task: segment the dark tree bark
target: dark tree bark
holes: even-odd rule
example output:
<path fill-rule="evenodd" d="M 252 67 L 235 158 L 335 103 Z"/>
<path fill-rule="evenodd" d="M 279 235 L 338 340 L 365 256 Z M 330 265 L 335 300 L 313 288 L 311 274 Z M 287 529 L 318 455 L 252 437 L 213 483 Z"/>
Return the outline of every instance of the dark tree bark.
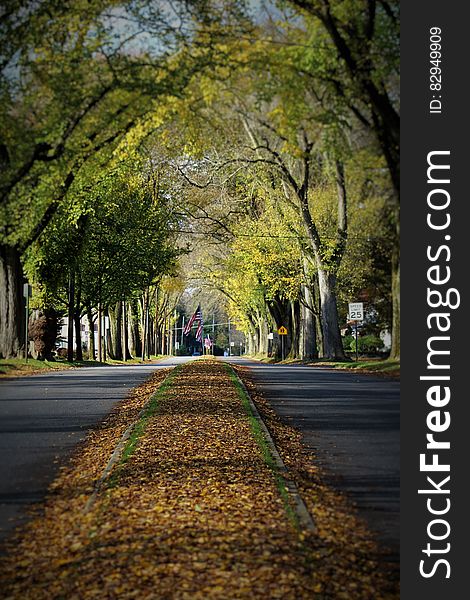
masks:
<path fill-rule="evenodd" d="M 299 351 L 299 355 L 301 359 L 313 359 L 318 357 L 317 343 L 316 320 L 314 312 L 314 298 L 309 286 L 302 286 L 302 291 L 303 301 L 300 307 L 300 328 Z"/>
<path fill-rule="evenodd" d="M 129 338 L 128 317 L 128 313 L 127 302 L 124 300 L 122 303 L 122 337 L 123 359 L 128 361 L 131 357 L 129 350 Z"/>
<path fill-rule="evenodd" d="M 140 330 L 140 326 L 138 302 L 135 298 L 127 303 L 128 320 L 129 348 L 131 356 L 137 357 L 142 355 L 142 342 Z"/>
<path fill-rule="evenodd" d="M 23 297 L 23 271 L 18 250 L 10 246 L 0 245 L 0 358 L 9 358 L 18 356 L 24 349 L 25 313 L 25 305 Z"/>
<path fill-rule="evenodd" d="M 122 302 L 117 302 L 114 306 L 108 308 L 109 324 L 110 323 L 108 341 L 108 354 L 111 359 L 118 360 L 122 360 L 123 355 L 122 350 Z"/>
<path fill-rule="evenodd" d="M 337 211 L 338 219 L 336 240 L 334 252 L 326 264 L 321 254 L 322 243 L 313 218 L 308 201 L 308 187 L 310 164 L 310 157 L 306 153 L 304 171 L 304 183 L 299 189 L 297 186 L 297 193 L 300 203 L 301 213 L 307 237 L 310 243 L 317 271 L 322 335 L 323 356 L 330 359 L 339 360 L 345 360 L 345 355 L 340 334 L 336 298 L 336 274 L 340 266 L 346 248 L 347 234 L 347 199 L 343 166 L 340 162 L 336 161 L 336 175 L 338 206 Z"/>
<path fill-rule="evenodd" d="M 81 336 L 81 292 L 80 277 L 78 275 L 76 285 L 76 294 L 74 315 L 75 333 L 75 353 L 77 361 L 83 361 L 82 337 Z"/>
<path fill-rule="evenodd" d="M 103 315 L 102 306 L 99 302 L 98 307 L 97 323 L 98 353 L 98 361 L 102 363 L 104 359 L 103 336 Z"/>
<path fill-rule="evenodd" d="M 392 338 L 390 358 L 396 360 L 400 360 L 400 278 L 400 263 L 399 252 L 398 249 L 393 253 L 392 260 L 392 333 Z"/>
<path fill-rule="evenodd" d="M 288 331 L 288 334 L 283 336 L 283 340 L 280 340 L 281 336 L 275 335 L 273 342 L 273 355 L 278 359 L 282 357 L 282 345 L 284 352 L 284 358 L 288 357 L 291 351 L 293 330 L 292 323 L 292 314 L 291 303 L 287 300 L 282 300 L 278 299 L 270 301 L 267 303 L 269 311 L 274 321 L 277 330 L 282 326 L 286 327 Z"/>
<path fill-rule="evenodd" d="M 69 277 L 68 300 L 68 321 L 67 344 L 67 360 L 72 363 L 74 359 L 74 351 L 73 347 L 74 337 L 74 327 L 75 305 L 75 274 L 72 270 Z"/>
<path fill-rule="evenodd" d="M 95 360 L 95 353 L 96 349 L 95 346 L 94 325 L 93 314 L 91 305 L 88 305 L 86 310 L 87 312 L 87 316 L 89 332 L 88 342 L 88 346 L 89 360 Z"/>
<path fill-rule="evenodd" d="M 336 296 L 335 292 L 336 286 L 336 274 L 319 269 L 318 274 L 322 321 L 323 337 L 323 357 L 330 359 L 345 359 L 343 346 L 338 323 Z"/>
<path fill-rule="evenodd" d="M 257 316 L 257 337 L 258 345 L 257 354 L 260 354 L 267 357 L 268 351 L 268 337 L 267 339 L 268 331 L 268 327 L 265 319 L 263 315 L 259 314 Z"/>
<path fill-rule="evenodd" d="M 75 312 L 74 317 L 75 339 L 75 357 L 77 361 L 83 361 L 83 350 L 82 346 L 81 327 L 81 322 L 80 313 Z"/>
<path fill-rule="evenodd" d="M 289 355 L 290 358 L 295 359 L 300 358 L 300 333 L 301 329 L 300 324 L 300 302 L 296 300 L 291 303 L 291 325 L 292 329 L 291 338 L 291 347 Z"/>

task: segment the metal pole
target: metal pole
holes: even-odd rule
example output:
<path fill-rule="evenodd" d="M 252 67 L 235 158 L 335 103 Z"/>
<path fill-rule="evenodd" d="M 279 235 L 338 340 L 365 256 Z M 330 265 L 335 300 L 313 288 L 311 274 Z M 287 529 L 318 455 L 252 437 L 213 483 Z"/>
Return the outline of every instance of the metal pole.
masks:
<path fill-rule="evenodd" d="M 231 339 L 230 322 L 230 317 L 228 320 L 228 331 L 229 349 L 229 356 L 231 356 Z"/>
<path fill-rule="evenodd" d="M 356 358 L 356 362 L 358 362 L 358 332 L 357 321 L 355 321 L 355 346 Z"/>
<path fill-rule="evenodd" d="M 284 361 L 284 337 L 282 334 L 281 339 L 281 349 L 282 361 Z"/>
<path fill-rule="evenodd" d="M 176 355 L 176 351 L 177 335 L 177 323 L 178 317 L 176 309 L 175 308 L 174 315 L 175 319 L 174 324 L 174 348 L 173 355 L 177 356 Z"/>

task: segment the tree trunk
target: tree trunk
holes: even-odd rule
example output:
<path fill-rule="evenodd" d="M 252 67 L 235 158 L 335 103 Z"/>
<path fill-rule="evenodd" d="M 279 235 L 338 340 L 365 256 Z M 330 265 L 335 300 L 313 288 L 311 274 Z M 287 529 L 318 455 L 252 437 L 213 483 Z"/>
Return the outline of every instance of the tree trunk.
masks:
<path fill-rule="evenodd" d="M 147 291 L 143 294 L 141 302 L 142 304 L 142 360 L 146 360 L 145 359 L 148 353 L 148 340 L 149 336 L 148 332 L 149 328 L 149 292 L 147 288 Z"/>
<path fill-rule="evenodd" d="M 23 272 L 19 252 L 10 246 L 0 245 L 0 358 L 9 358 L 18 356 L 24 350 L 25 320 L 25 305 L 23 297 Z"/>
<path fill-rule="evenodd" d="M 75 335 L 75 352 L 77 361 L 83 361 L 82 341 L 81 334 L 81 316 L 79 311 L 77 310 L 74 315 Z"/>
<path fill-rule="evenodd" d="M 318 353 L 316 343 L 316 319 L 314 313 L 314 300 L 312 292 L 308 286 L 303 286 L 302 290 L 304 302 L 301 304 L 300 313 L 300 328 L 299 351 L 300 358 L 304 360 L 313 359 L 318 357 Z"/>
<path fill-rule="evenodd" d="M 392 335 L 390 358 L 396 360 L 400 360 L 400 262 L 399 251 L 398 249 L 393 252 L 392 259 L 392 327 L 391 335 Z"/>
<path fill-rule="evenodd" d="M 123 299 L 122 306 L 122 338 L 123 358 L 125 361 L 131 358 L 128 341 L 129 337 L 128 326 L 128 317 L 127 302 Z"/>
<path fill-rule="evenodd" d="M 338 319 L 336 296 L 336 275 L 323 269 L 319 269 L 318 274 L 319 290 L 320 296 L 323 339 L 323 357 L 335 360 L 345 360 L 345 356 L 343 348 Z"/>
<path fill-rule="evenodd" d="M 74 314 L 75 332 L 76 356 L 76 360 L 83 361 L 83 354 L 81 332 L 81 285 L 80 274 L 78 277 L 76 288 L 76 297 Z"/>
<path fill-rule="evenodd" d="M 89 332 L 88 343 L 88 348 L 89 360 L 95 360 L 95 344 L 94 327 L 94 323 L 92 309 L 91 305 L 87 305 L 87 315 Z"/>
<path fill-rule="evenodd" d="M 103 363 L 103 346 L 102 342 L 103 338 L 102 315 L 102 307 L 100 302 L 98 308 L 97 322 L 98 354 L 98 361 Z"/>
<path fill-rule="evenodd" d="M 67 345 L 67 360 L 72 363 L 74 359 L 73 343 L 74 331 L 75 299 L 75 274 L 72 270 L 69 277 L 68 302 L 68 322 Z"/>
<path fill-rule="evenodd" d="M 130 355 L 136 357 L 142 355 L 142 342 L 139 323 L 139 313 L 138 302 L 135 298 L 127 303 L 128 321 L 128 335 Z"/>
<path fill-rule="evenodd" d="M 257 354 L 256 341 L 256 333 L 252 331 L 251 330 L 248 334 L 248 354 L 253 355 Z"/>
<path fill-rule="evenodd" d="M 268 331 L 268 326 L 265 318 L 261 314 L 257 318 L 257 329 L 258 349 L 257 353 L 267 357 L 268 351 L 268 337 L 267 339 Z"/>
<path fill-rule="evenodd" d="M 297 299 L 296 301 L 291 302 L 291 346 L 289 354 L 289 358 L 296 359 L 300 357 L 300 303 Z"/>
<path fill-rule="evenodd" d="M 110 325 L 108 339 L 108 354 L 111 359 L 118 360 L 122 360 L 123 355 L 122 352 L 122 302 L 118 302 L 112 308 L 108 307 L 108 313 Z"/>
<path fill-rule="evenodd" d="M 275 324 L 276 330 L 283 326 L 287 328 L 289 334 L 282 336 L 284 340 L 280 340 L 281 336 L 275 336 L 273 343 L 273 356 L 279 359 L 283 354 L 285 359 L 289 354 L 291 349 L 293 332 L 292 327 L 292 313 L 290 301 L 277 299 L 269 302 L 267 306 Z"/>

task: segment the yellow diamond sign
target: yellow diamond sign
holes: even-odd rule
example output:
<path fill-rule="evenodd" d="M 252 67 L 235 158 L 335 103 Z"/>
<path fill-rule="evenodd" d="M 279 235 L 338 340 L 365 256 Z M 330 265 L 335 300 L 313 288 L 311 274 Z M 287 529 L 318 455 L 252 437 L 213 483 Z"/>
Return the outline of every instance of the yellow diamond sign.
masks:
<path fill-rule="evenodd" d="M 281 326 L 278 330 L 278 334 L 281 335 L 287 335 L 288 331 L 284 326 Z"/>

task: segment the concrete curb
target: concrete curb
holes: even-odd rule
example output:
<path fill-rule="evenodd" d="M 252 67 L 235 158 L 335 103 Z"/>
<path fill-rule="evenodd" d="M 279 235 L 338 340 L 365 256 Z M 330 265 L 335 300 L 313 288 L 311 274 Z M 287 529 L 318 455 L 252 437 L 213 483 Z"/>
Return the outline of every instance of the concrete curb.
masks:
<path fill-rule="evenodd" d="M 88 499 L 83 509 L 84 513 L 88 512 L 94 503 L 98 495 L 103 484 L 108 477 L 114 466 L 120 459 L 126 443 L 137 424 L 145 413 L 152 399 L 167 379 L 174 371 L 175 367 L 172 367 L 170 371 L 159 385 L 156 391 L 152 394 L 143 408 L 139 412 L 137 417 L 133 423 L 131 423 L 120 438 L 101 476 L 94 486 L 94 489 L 91 495 Z"/>
<path fill-rule="evenodd" d="M 304 502 L 300 494 L 296 484 L 289 476 L 289 472 L 282 459 L 279 453 L 268 429 L 265 424 L 244 383 L 239 376 L 235 369 L 232 369 L 249 402 L 251 410 L 262 431 L 277 468 L 284 481 L 290 499 L 299 522 L 300 527 L 313 533 L 317 533 L 317 529 L 313 519 Z"/>

